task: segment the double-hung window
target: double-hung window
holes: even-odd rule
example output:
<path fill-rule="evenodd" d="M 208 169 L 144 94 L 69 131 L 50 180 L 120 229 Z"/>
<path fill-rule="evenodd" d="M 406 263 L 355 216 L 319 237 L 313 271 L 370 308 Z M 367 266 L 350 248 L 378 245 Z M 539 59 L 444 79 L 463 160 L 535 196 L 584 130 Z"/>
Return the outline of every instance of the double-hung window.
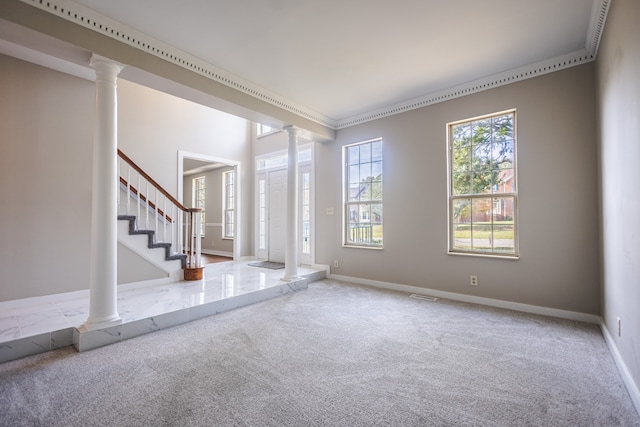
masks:
<path fill-rule="evenodd" d="M 227 238 L 231 239 L 234 238 L 235 232 L 235 218 L 234 214 L 235 210 L 235 170 L 232 170 L 223 172 L 223 238 Z"/>
<path fill-rule="evenodd" d="M 448 124 L 449 252 L 516 257 L 518 256 L 517 221 L 516 138 L 516 114 L 515 109 L 486 116 L 456 122 Z"/>
<path fill-rule="evenodd" d="M 206 181 L 204 176 L 200 177 L 192 179 L 192 205 L 193 207 L 202 209 L 201 216 L 201 224 L 200 235 L 202 238 L 205 234 L 205 217 L 206 195 Z"/>
<path fill-rule="evenodd" d="M 344 172 L 343 176 L 344 182 L 344 246 L 383 248 L 383 142 L 380 138 L 347 146 L 343 147 Z"/>

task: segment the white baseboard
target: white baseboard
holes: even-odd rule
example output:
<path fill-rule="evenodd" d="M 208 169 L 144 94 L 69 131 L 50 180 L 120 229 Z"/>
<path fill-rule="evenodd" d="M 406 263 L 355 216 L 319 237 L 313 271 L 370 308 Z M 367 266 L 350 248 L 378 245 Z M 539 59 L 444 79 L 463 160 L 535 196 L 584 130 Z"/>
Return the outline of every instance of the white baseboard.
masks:
<path fill-rule="evenodd" d="M 117 288 L 118 292 L 121 291 L 127 291 L 137 289 L 167 284 L 170 283 L 175 283 L 183 280 L 179 277 L 173 277 L 170 276 L 154 279 L 144 281 L 119 284 Z"/>
<path fill-rule="evenodd" d="M 72 291 L 55 294 L 44 295 L 31 297 L 27 297 L 13 300 L 1 301 L 0 304 L 0 312 L 8 312 L 10 309 L 35 306 L 40 305 L 84 298 L 89 298 L 89 289 L 84 289 L 82 290 Z"/>
<path fill-rule="evenodd" d="M 468 295 L 412 286 L 346 276 L 331 274 L 328 278 L 385 289 L 431 296 L 459 301 L 529 313 L 578 321 L 600 325 L 601 321 L 600 316 L 583 313 L 531 305 Z"/>
<path fill-rule="evenodd" d="M 313 264 L 312 263 L 311 268 L 319 270 L 324 270 L 326 273 L 326 277 L 329 278 L 331 274 L 330 271 L 330 267 L 329 265 L 319 264 Z"/>
<path fill-rule="evenodd" d="M 203 254 L 221 256 L 233 258 L 233 253 L 231 252 L 212 250 L 206 249 L 202 249 L 201 252 Z"/>
<path fill-rule="evenodd" d="M 635 382 L 626 365 L 619 351 L 618 350 L 613 337 L 608 330 L 603 320 L 600 325 L 605 341 L 614 360 L 625 385 L 627 389 L 638 414 L 640 415 L 640 390 Z"/>

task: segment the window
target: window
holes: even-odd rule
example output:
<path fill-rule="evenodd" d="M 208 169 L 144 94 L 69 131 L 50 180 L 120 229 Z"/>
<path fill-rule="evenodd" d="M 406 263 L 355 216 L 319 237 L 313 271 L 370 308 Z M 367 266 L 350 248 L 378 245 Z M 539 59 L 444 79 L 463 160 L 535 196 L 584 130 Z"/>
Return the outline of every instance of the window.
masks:
<path fill-rule="evenodd" d="M 233 170 L 223 172 L 223 238 L 234 238 L 235 230 L 235 222 L 234 218 L 235 206 L 235 171 Z"/>
<path fill-rule="evenodd" d="M 258 250 L 266 250 L 267 225 L 266 210 L 267 209 L 266 202 L 266 179 L 260 178 L 258 184 Z"/>
<path fill-rule="evenodd" d="M 258 137 L 277 132 L 277 129 L 273 128 L 269 126 L 258 123 L 257 126 L 257 135 Z"/>
<path fill-rule="evenodd" d="M 344 194 L 343 199 L 345 200 L 344 213 L 345 230 L 344 241 L 345 246 L 372 247 L 382 248 L 383 242 L 383 168 L 382 139 L 376 139 L 343 147 L 344 171 Z"/>
<path fill-rule="evenodd" d="M 276 154 L 270 154 L 256 160 L 256 171 L 262 171 L 272 169 L 286 168 L 288 163 L 288 155 L 286 151 Z M 308 146 L 303 147 L 299 147 L 298 154 L 298 163 L 301 164 L 310 162 L 312 158 L 312 149 Z"/>
<path fill-rule="evenodd" d="M 310 172 L 304 172 L 301 174 L 302 182 L 302 186 L 301 190 L 302 196 L 301 200 L 302 208 L 302 221 L 301 250 L 303 254 L 311 254 L 311 214 L 310 210 L 311 202 L 311 189 Z"/>
<path fill-rule="evenodd" d="M 205 232 L 205 213 L 206 199 L 205 178 L 203 175 L 202 177 L 194 178 L 192 181 L 192 205 L 194 208 L 198 208 L 202 209 L 201 216 L 201 223 L 200 236 L 204 238 Z"/>
<path fill-rule="evenodd" d="M 517 225 L 516 144 L 516 120 L 515 110 L 495 114 L 448 124 L 449 218 L 449 252 L 518 257 Z"/>

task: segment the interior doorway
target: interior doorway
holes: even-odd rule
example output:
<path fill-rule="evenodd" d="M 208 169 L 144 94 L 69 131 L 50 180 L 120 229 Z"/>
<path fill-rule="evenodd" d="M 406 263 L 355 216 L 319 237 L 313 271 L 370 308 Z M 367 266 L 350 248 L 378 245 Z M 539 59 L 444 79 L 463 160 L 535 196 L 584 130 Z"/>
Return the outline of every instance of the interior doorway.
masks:
<path fill-rule="evenodd" d="M 198 207 L 203 209 L 203 225 L 201 231 L 201 240 L 202 254 L 235 259 L 239 259 L 240 253 L 241 218 L 240 213 L 240 162 L 189 152 L 178 152 L 178 199 L 186 207 Z"/>

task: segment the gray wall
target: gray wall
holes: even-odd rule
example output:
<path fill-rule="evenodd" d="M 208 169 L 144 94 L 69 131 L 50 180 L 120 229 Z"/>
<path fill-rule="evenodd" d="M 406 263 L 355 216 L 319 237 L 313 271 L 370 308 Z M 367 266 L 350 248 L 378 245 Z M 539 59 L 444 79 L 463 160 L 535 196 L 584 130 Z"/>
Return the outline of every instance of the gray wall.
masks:
<path fill-rule="evenodd" d="M 597 60 L 597 80 L 599 103 L 601 182 L 602 242 L 603 315 L 605 324 L 638 390 L 640 383 L 640 192 L 640 46 L 640 27 L 637 21 L 640 16 L 640 2 L 633 0 L 615 0 L 611 5 Z M 621 320 L 621 336 L 617 332 L 617 317 Z"/>
<path fill-rule="evenodd" d="M 316 262 L 327 265 L 338 259 L 341 267 L 332 270 L 333 274 L 427 288 L 591 314 L 600 314 L 598 259 L 597 164 L 595 113 L 594 65 L 587 64 L 356 126 L 338 131 L 336 142 L 316 145 L 316 208 L 317 230 Z M 503 110 L 517 108 L 518 151 L 520 260 L 510 260 L 447 255 L 447 196 L 446 123 Z M 341 146 L 377 137 L 384 138 L 384 250 L 345 248 L 341 246 Z M 479 287 L 469 287 L 469 275 L 479 275 Z M 325 209 L 334 207 L 335 215 L 326 215 Z"/>
<path fill-rule="evenodd" d="M 30 296 L 49 294 L 88 288 L 89 269 L 93 115 L 94 83 L 82 80 L 0 55 L 0 163 L 0 301 Z"/>
<path fill-rule="evenodd" d="M 250 122 L 243 119 L 132 83 L 125 81 L 119 81 L 118 103 L 119 137 L 118 145 L 121 149 L 172 194 L 178 195 L 178 180 L 182 180 L 183 176 L 178 177 L 178 150 L 208 157 L 212 157 L 240 162 L 239 175 L 242 188 L 240 204 L 241 216 L 239 223 L 241 228 L 240 239 L 234 240 L 234 244 L 239 246 L 239 255 L 244 256 L 252 255 L 251 236 L 252 176 Z"/>
<path fill-rule="evenodd" d="M 0 54 L 0 209 L 0 301 L 88 289 L 90 240 L 94 83 L 8 57 Z M 245 208 L 242 223 L 247 231 L 251 225 L 251 143 L 247 121 L 119 79 L 118 86 L 118 127 L 119 147 L 171 193 L 175 194 L 178 186 L 178 150 L 187 151 L 242 162 L 244 204 Z M 241 254 L 251 254 L 250 235 L 245 232 Z"/>
<path fill-rule="evenodd" d="M 117 276 L 117 285 L 133 283 L 156 279 L 167 278 L 168 274 L 140 256 L 138 254 L 122 244 L 118 243 L 117 248 L 117 263 L 118 267 Z"/>

